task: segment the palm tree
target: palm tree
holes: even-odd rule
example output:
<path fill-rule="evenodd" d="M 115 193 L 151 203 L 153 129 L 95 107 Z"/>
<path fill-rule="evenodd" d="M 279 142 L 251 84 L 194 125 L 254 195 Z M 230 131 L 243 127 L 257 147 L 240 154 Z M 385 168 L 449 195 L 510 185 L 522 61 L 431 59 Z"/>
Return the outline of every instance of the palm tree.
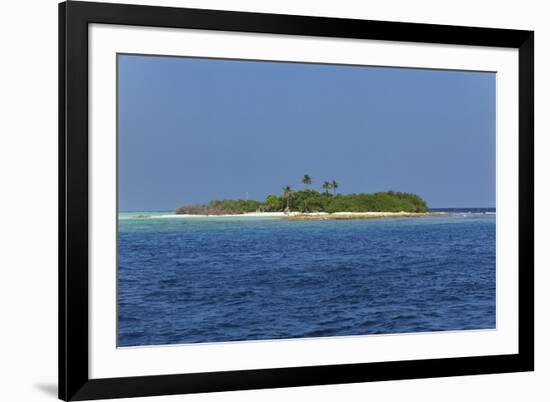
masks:
<path fill-rule="evenodd" d="M 334 191 L 334 195 L 336 191 L 337 187 L 338 189 L 338 184 L 334 179 L 331 184 L 331 187 Z"/>
<path fill-rule="evenodd" d="M 312 179 L 311 178 L 308 174 L 304 174 L 303 178 L 302 179 L 302 183 L 306 185 L 310 185 L 312 183 Z"/>
<path fill-rule="evenodd" d="M 303 178 L 302 179 L 302 183 L 306 185 L 306 186 L 311 184 L 312 183 L 312 179 L 311 178 L 308 174 L 304 174 Z M 301 212 L 308 212 L 309 210 L 307 204 L 307 197 L 305 197 L 303 201 L 303 211 Z"/>
<path fill-rule="evenodd" d="M 330 182 L 326 181 L 322 184 L 322 187 L 326 194 L 328 194 L 330 189 L 332 188 L 332 184 Z"/>
<path fill-rule="evenodd" d="M 284 187 L 283 188 L 283 198 L 286 199 L 286 210 L 290 211 L 289 203 L 293 192 L 292 187 L 288 185 Z"/>

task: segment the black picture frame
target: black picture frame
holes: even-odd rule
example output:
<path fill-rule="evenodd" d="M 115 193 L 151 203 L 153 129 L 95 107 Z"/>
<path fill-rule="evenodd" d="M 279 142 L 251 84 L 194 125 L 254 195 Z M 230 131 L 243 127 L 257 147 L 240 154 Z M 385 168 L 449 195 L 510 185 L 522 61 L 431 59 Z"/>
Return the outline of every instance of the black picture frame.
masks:
<path fill-rule="evenodd" d="M 534 32 L 517 30 L 329 18 L 131 5 L 71 1 L 59 4 L 59 398 L 65 400 L 82 400 L 282 387 L 482 374 L 528 371 L 534 370 Z M 281 34 L 398 41 L 514 48 L 519 50 L 519 307 L 519 341 L 518 354 L 318 366 L 132 377 L 96 379 L 89 379 L 88 320 L 88 62 L 88 27 L 91 23 Z"/>

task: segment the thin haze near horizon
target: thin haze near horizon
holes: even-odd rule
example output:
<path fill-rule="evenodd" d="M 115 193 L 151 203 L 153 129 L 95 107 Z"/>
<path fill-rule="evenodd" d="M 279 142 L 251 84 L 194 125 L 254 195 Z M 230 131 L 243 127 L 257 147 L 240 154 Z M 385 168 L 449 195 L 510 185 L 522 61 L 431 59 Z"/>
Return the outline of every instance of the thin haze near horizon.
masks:
<path fill-rule="evenodd" d="M 494 73 L 253 61 L 130 55 L 118 55 L 118 199 L 120 211 L 172 210 L 183 204 L 205 203 L 212 199 L 243 198 L 262 200 L 269 194 L 280 194 L 283 186 L 290 185 L 295 189 L 305 188 L 300 179 L 305 173 L 313 178 L 312 188 L 320 191 L 322 182 L 337 180 L 341 194 L 392 190 L 416 193 L 424 198 L 430 207 L 495 207 L 496 176 L 496 77 Z"/>

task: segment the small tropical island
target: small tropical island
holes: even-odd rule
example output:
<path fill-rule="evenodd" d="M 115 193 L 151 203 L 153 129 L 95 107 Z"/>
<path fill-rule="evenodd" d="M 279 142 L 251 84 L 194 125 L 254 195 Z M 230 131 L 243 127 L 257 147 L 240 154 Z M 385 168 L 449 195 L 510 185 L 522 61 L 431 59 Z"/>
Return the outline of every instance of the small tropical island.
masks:
<path fill-rule="evenodd" d="M 338 184 L 335 180 L 323 182 L 321 186 L 322 191 L 317 191 L 311 188 L 313 180 L 309 175 L 305 174 L 301 180 L 305 187 L 300 190 L 295 190 L 288 186 L 283 187 L 280 195 L 268 195 L 264 201 L 241 199 L 229 199 L 213 200 L 205 204 L 182 205 L 175 210 L 177 215 L 222 216 L 237 215 L 260 216 L 281 216 L 291 220 L 349 219 L 360 219 L 398 217 L 413 217 L 435 215 L 441 215 L 441 213 L 430 213 L 427 204 L 420 196 L 411 193 L 391 191 L 370 193 L 341 194 L 336 192 Z"/>

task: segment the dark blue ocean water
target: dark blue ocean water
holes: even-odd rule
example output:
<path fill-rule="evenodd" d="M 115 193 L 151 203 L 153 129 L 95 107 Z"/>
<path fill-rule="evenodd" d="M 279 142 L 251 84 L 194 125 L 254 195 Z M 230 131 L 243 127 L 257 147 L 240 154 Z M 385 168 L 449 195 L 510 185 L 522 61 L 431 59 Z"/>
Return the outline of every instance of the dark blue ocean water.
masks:
<path fill-rule="evenodd" d="M 469 213 L 464 210 L 442 217 L 359 220 L 290 221 L 274 218 L 135 218 L 138 214 L 121 214 L 119 220 L 118 321 L 118 345 L 126 346 L 393 333 L 495 328 L 495 214 Z"/>

